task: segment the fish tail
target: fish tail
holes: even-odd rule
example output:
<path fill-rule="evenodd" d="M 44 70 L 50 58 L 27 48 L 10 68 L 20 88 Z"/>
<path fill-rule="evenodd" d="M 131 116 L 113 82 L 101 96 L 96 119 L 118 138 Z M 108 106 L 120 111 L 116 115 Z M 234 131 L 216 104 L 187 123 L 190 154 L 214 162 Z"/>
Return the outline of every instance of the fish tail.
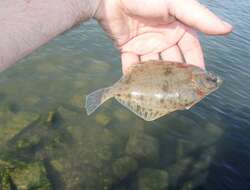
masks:
<path fill-rule="evenodd" d="M 88 115 L 92 114 L 100 105 L 110 98 L 112 97 L 108 96 L 108 95 L 107 91 L 108 92 L 110 88 L 104 88 L 97 90 L 93 92 L 86 96 L 86 100 L 85 107 L 87 114 Z"/>

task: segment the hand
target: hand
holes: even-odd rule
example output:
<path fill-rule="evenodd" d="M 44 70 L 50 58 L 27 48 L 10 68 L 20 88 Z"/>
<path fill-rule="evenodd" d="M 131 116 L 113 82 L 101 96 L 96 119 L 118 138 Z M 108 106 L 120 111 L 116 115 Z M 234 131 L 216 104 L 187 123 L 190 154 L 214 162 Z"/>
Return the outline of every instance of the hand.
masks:
<path fill-rule="evenodd" d="M 203 54 L 197 35 L 196 30 L 212 35 L 228 34 L 232 29 L 231 25 L 221 20 L 215 15 L 195 0 L 116 0 L 102 0 L 100 5 L 95 15 L 95 17 L 114 42 L 121 54 L 123 72 L 125 75 L 130 66 L 139 62 L 152 59 L 160 59 L 174 61 L 184 61 L 187 63 L 195 65 L 205 69 Z"/>

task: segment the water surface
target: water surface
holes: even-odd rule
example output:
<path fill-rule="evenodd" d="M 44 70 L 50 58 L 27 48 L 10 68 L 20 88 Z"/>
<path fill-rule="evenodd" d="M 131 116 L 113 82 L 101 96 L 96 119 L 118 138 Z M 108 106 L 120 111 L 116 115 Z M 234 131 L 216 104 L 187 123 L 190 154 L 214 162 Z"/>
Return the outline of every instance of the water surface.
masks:
<path fill-rule="evenodd" d="M 1 159 L 12 163 L 14 168 L 11 176 L 15 183 L 21 183 L 20 176 L 15 178 L 14 173 L 18 173 L 20 165 L 30 165 L 40 163 L 45 169 L 48 182 L 53 189 L 194 189 L 242 189 L 250 189 L 250 103 L 250 87 L 249 83 L 250 71 L 250 18 L 249 14 L 250 4 L 246 1 L 212 1 L 204 0 L 203 3 L 220 16 L 234 25 L 234 32 L 228 36 L 218 37 L 207 36 L 200 34 L 208 69 L 220 75 L 224 80 L 223 86 L 217 91 L 205 99 L 189 111 L 175 112 L 152 123 L 143 121 L 114 101 L 108 101 L 93 115 L 87 117 L 83 107 L 83 97 L 97 88 L 110 85 L 121 77 L 121 67 L 118 51 L 113 47 L 112 43 L 94 21 L 88 22 L 57 38 L 28 57 L 19 62 L 21 63 L 0 74 L 0 120 L 2 124 L 0 145 Z M 0 163 L 0 172 L 5 171 Z M 34 189 L 39 188 L 33 184 Z M 151 184 L 156 184 L 153 188 Z"/>

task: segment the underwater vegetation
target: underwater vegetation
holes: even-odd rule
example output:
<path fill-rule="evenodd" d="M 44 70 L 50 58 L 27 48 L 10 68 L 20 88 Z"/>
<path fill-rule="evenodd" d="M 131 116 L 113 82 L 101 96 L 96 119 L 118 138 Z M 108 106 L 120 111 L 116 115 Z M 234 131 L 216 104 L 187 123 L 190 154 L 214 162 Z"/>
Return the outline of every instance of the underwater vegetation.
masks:
<path fill-rule="evenodd" d="M 76 102 L 83 100 L 74 96 L 69 104 L 64 104 L 42 114 L 20 110 L 10 103 L 1 101 L 0 118 L 0 190 L 33 190 L 37 189 L 46 190 L 54 189 L 67 190 L 97 190 L 102 189 L 109 190 L 160 190 L 179 189 L 184 190 L 197 188 L 203 183 L 208 174 L 208 170 L 216 150 L 216 144 L 223 133 L 222 128 L 213 123 L 208 123 L 200 126 L 184 115 L 177 117 L 173 114 L 161 121 L 160 126 L 153 126 L 144 122 L 118 105 L 111 113 L 103 110 L 90 117 L 83 116 L 83 112 L 76 106 Z"/>

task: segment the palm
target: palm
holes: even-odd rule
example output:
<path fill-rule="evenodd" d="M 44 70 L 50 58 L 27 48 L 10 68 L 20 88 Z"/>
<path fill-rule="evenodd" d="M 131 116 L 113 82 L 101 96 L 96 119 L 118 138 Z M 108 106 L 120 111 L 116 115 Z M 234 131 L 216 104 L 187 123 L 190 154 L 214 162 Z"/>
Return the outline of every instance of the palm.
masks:
<path fill-rule="evenodd" d="M 194 31 L 190 27 L 176 19 L 171 15 L 171 11 L 169 11 L 167 1 L 153 0 L 143 1 L 145 0 L 123 0 L 119 1 L 105 0 L 102 7 L 98 13 L 98 19 L 100 23 L 109 36 L 110 36 L 121 53 L 123 68 L 124 73 L 129 66 L 138 62 L 141 60 L 143 61 L 151 59 L 161 59 L 175 61 L 183 61 L 181 57 L 184 57 L 186 62 L 204 68 L 204 63 L 202 51 L 197 37 Z"/>

